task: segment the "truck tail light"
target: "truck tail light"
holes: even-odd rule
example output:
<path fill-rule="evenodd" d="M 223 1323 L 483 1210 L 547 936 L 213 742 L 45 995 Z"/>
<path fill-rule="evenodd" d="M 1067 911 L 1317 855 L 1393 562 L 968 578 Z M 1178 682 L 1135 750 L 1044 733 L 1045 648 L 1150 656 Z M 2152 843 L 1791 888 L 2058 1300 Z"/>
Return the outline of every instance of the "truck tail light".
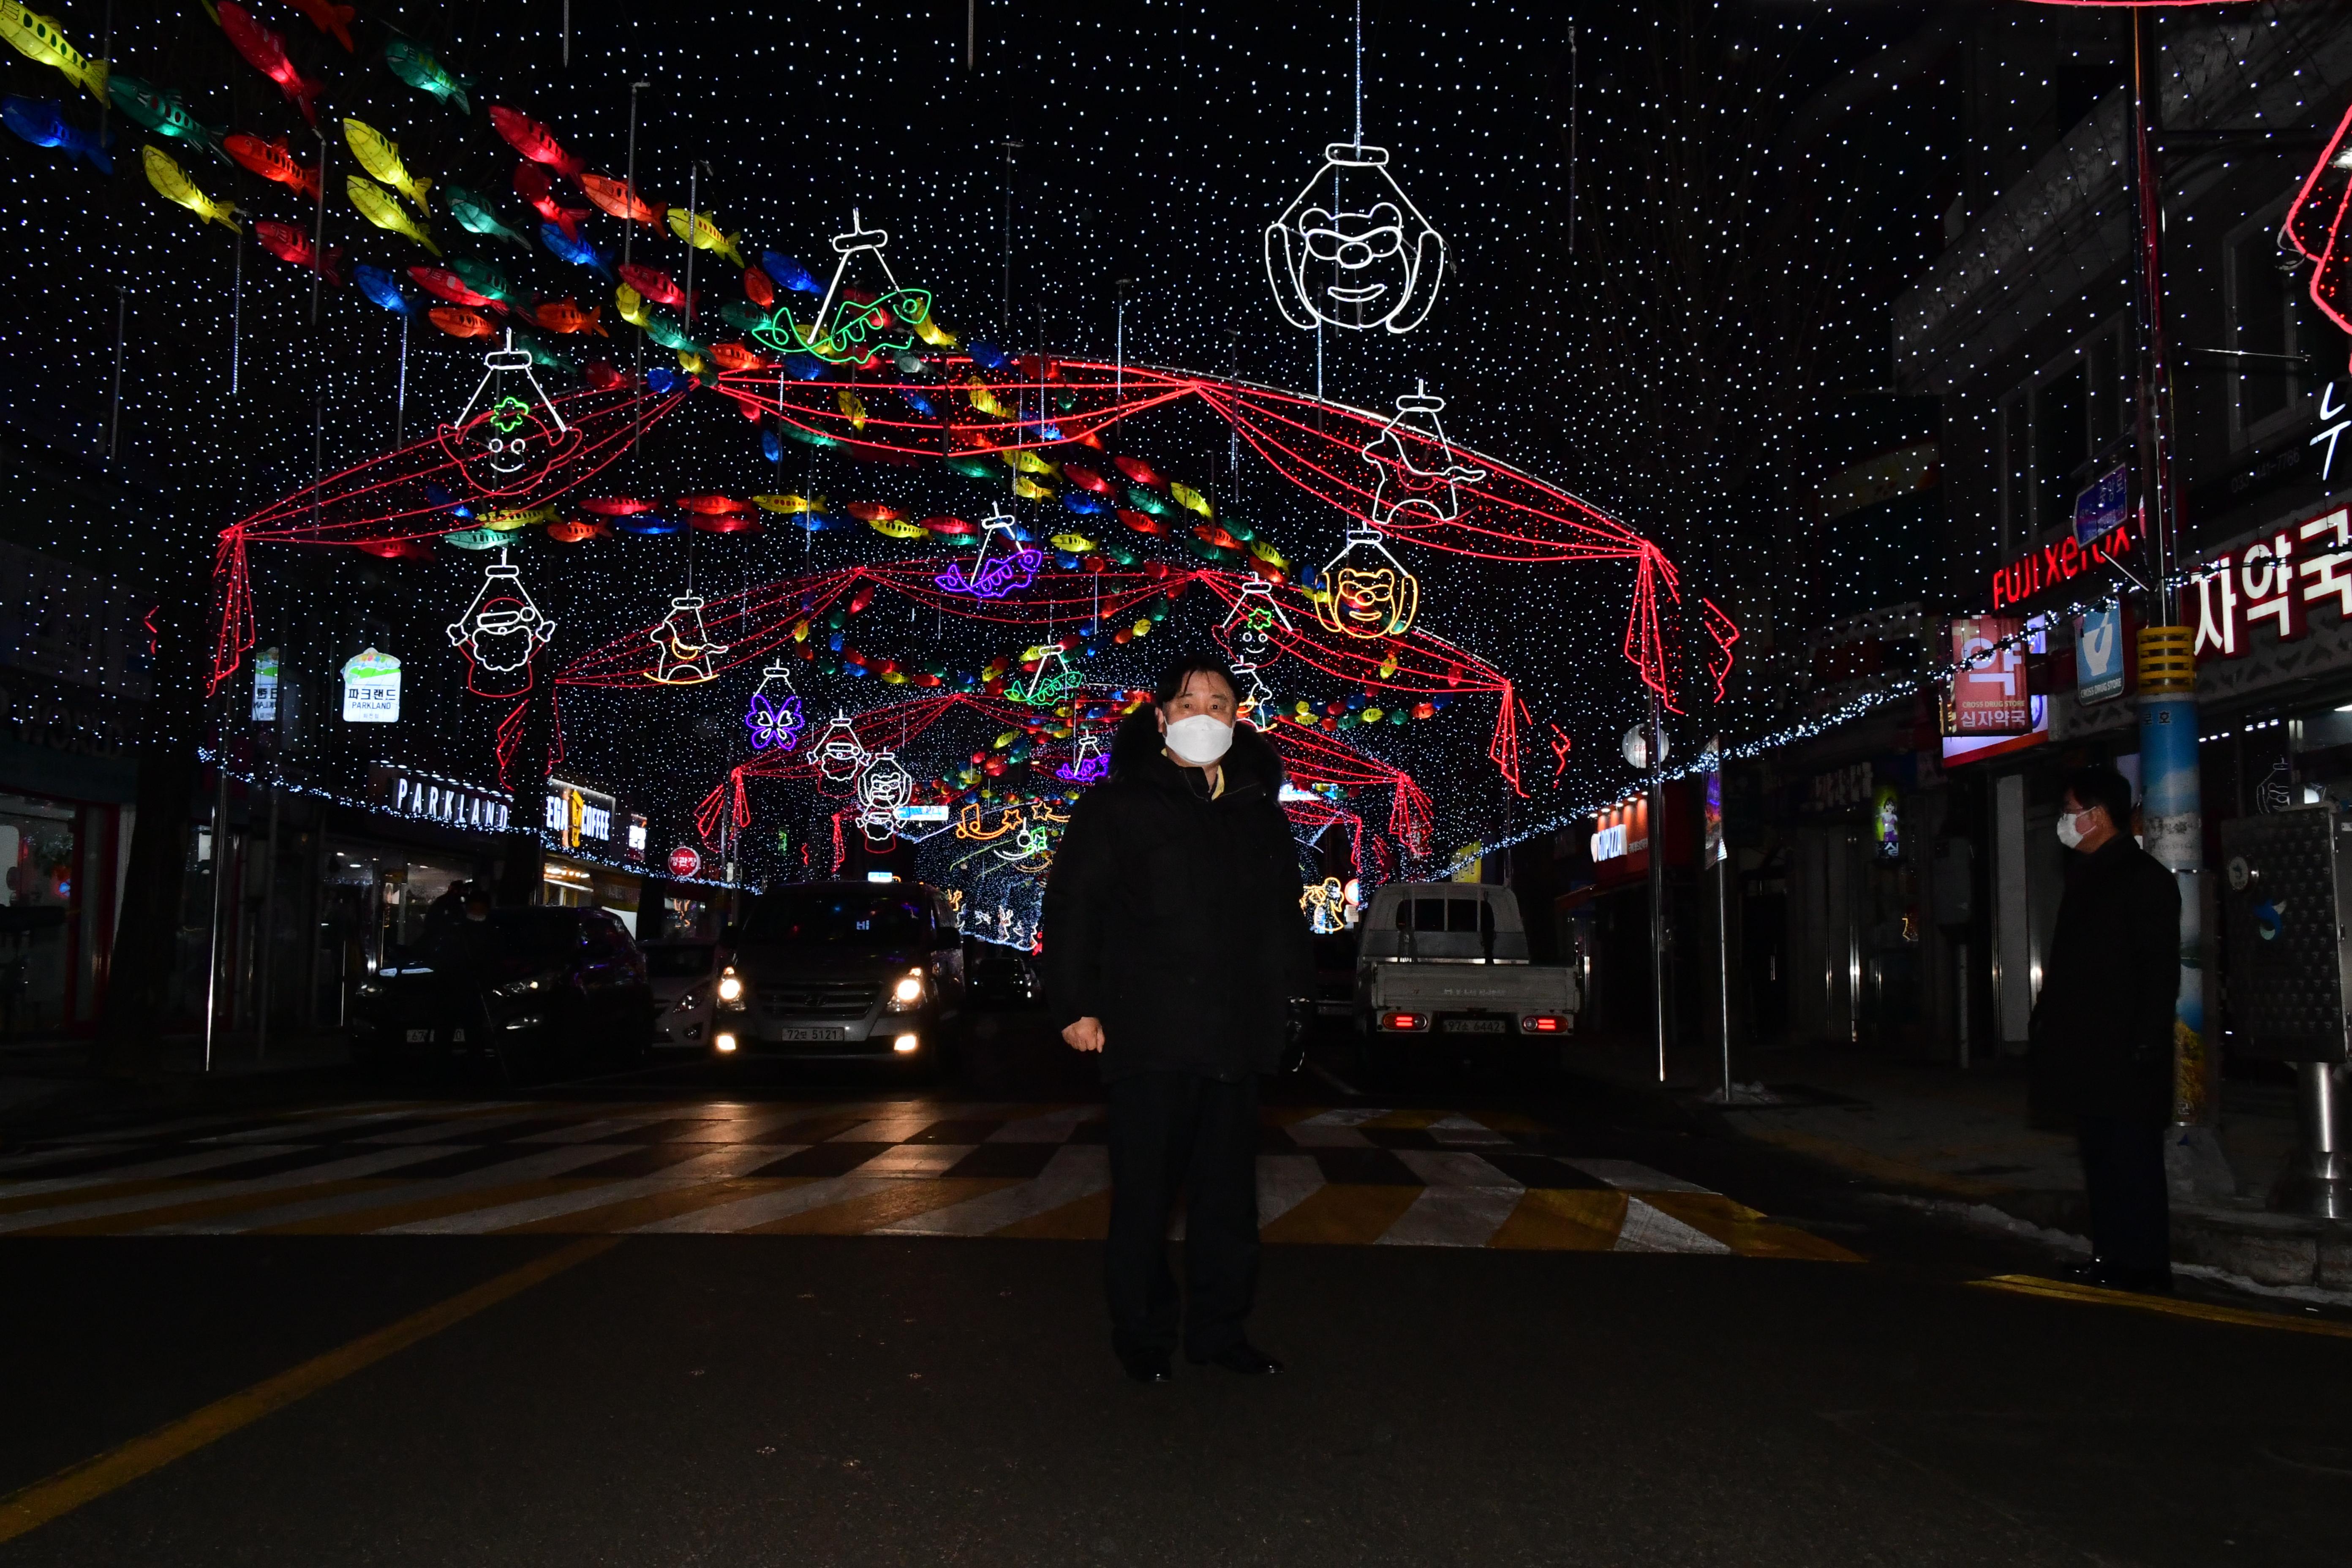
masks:
<path fill-rule="evenodd" d="M 1420 1032 L 1428 1030 L 1431 1021 L 1430 1016 L 1401 1011 L 1388 1011 L 1379 1016 L 1379 1027 L 1385 1031 Z"/>
<path fill-rule="evenodd" d="M 1524 1016 L 1519 1019 L 1523 1032 L 1533 1034 L 1547 1034 L 1563 1032 L 1567 1026 L 1567 1019 L 1560 1015 L 1539 1014 Z"/>

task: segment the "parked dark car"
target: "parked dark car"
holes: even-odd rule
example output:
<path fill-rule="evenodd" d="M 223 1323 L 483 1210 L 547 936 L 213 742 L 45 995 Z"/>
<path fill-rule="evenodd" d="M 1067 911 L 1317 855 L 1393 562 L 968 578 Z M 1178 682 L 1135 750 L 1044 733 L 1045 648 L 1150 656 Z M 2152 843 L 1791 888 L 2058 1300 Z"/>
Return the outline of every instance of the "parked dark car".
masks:
<path fill-rule="evenodd" d="M 720 1057 L 896 1061 L 917 1069 L 939 1065 L 947 1026 L 960 1015 L 965 994 L 962 942 L 953 909 L 944 895 L 920 883 L 824 882 L 780 886 L 760 895 L 739 929 L 730 932 L 733 956 L 718 981 L 713 1049 Z"/>
<path fill-rule="evenodd" d="M 359 1063 L 478 1061 L 509 1074 L 529 1068 L 572 1067 L 641 1057 L 652 1037 L 654 1005 L 644 957 L 625 926 L 609 911 L 593 908 L 533 908 L 492 910 L 485 920 L 446 921 L 358 987 L 351 1021 L 352 1055 Z"/>
<path fill-rule="evenodd" d="M 982 943 L 975 945 L 968 957 L 968 992 L 973 1003 L 1005 1007 L 1025 1007 L 1037 1004 L 1042 991 L 1034 967 L 1026 952 L 996 944 Z"/>

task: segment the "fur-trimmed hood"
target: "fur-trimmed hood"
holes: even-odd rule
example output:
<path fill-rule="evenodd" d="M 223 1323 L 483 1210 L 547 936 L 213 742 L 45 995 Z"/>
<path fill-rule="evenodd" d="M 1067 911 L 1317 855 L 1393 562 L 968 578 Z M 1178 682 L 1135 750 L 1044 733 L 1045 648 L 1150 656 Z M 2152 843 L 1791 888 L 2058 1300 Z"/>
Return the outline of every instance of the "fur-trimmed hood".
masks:
<path fill-rule="evenodd" d="M 1166 754 L 1154 708 L 1148 706 L 1123 720 L 1114 736 L 1111 751 L 1111 778 L 1123 781 L 1149 781 L 1163 770 L 1173 774 L 1178 765 Z M 1228 774 L 1227 791 L 1238 785 L 1256 784 L 1271 797 L 1278 797 L 1285 773 L 1279 755 L 1263 735 L 1245 721 L 1235 725 L 1232 745 L 1221 763 Z M 1160 782 L 1176 783 L 1171 777 Z"/>

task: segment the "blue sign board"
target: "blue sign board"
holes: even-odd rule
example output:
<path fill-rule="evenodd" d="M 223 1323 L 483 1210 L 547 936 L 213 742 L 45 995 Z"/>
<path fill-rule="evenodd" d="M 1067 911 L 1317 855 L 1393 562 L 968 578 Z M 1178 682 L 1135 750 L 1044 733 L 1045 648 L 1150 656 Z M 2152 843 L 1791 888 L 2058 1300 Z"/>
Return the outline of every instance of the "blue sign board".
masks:
<path fill-rule="evenodd" d="M 2124 611 L 2120 604 L 2111 604 L 2078 616 L 2075 628 L 2076 701 L 2079 706 L 2105 702 L 2125 694 L 2126 683 Z"/>
<path fill-rule="evenodd" d="M 2125 523 L 2128 501 L 2127 468 L 2118 466 L 2079 493 L 2075 505 L 2074 530 L 2077 544 L 2085 544 L 2106 534 Z"/>

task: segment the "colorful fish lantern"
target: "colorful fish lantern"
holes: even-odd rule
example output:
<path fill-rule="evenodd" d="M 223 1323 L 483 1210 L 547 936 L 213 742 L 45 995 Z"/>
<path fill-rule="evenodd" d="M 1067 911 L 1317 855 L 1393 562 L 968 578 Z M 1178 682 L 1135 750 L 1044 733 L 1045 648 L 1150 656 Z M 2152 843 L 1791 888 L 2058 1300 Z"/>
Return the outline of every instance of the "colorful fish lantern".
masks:
<path fill-rule="evenodd" d="M 772 250 L 762 251 L 761 265 L 767 277 L 788 290 L 822 296 L 826 289 L 795 260 Z"/>
<path fill-rule="evenodd" d="M 242 211 L 228 203 L 215 200 L 194 186 L 170 155 L 150 143 L 142 147 L 142 165 L 152 186 L 168 201 L 186 208 L 206 222 L 218 222 L 235 232 L 243 232 L 231 216 Z"/>
<path fill-rule="evenodd" d="M 764 310 L 773 308 L 776 298 L 774 284 L 757 266 L 744 269 L 742 280 L 747 298 Z"/>
<path fill-rule="evenodd" d="M 61 103 L 52 100 L 29 100 L 11 95 L 0 100 L 0 123 L 32 145 L 59 150 L 88 161 L 103 174 L 111 174 L 112 167 L 106 142 L 102 142 L 96 129 L 86 131 L 66 120 Z"/>
<path fill-rule="evenodd" d="M 460 258 L 448 261 L 448 269 L 461 278 L 468 288 L 510 310 L 520 309 L 510 282 L 502 269 L 491 263 L 469 258 Z"/>
<path fill-rule="evenodd" d="M 619 268 L 622 280 L 649 300 L 680 310 L 688 308 L 688 299 L 682 288 L 666 272 L 641 264 L 623 263 Z"/>
<path fill-rule="evenodd" d="M 583 193 L 597 208 L 625 222 L 636 222 L 658 228 L 662 226 L 667 208 L 658 204 L 650 204 L 641 198 L 627 181 L 600 174 L 583 173 L 576 176 Z"/>
<path fill-rule="evenodd" d="M 1169 482 L 1141 459 L 1121 456 L 1112 458 L 1112 462 L 1128 479 L 1137 485 L 1165 489 Z"/>
<path fill-rule="evenodd" d="M 515 190 L 541 219 L 554 225 L 568 240 L 577 241 L 580 237 L 578 223 L 589 216 L 589 209 L 565 206 L 555 199 L 553 182 L 543 166 L 525 161 L 518 164 L 513 182 Z"/>
<path fill-rule="evenodd" d="M 408 215 L 389 192 L 362 175 L 350 175 L 345 182 L 347 194 L 356 210 L 373 226 L 414 239 L 437 258 L 442 254 L 437 245 Z"/>
<path fill-rule="evenodd" d="M 769 362 L 738 343 L 714 343 L 707 346 L 705 353 L 723 371 L 740 373 L 772 368 Z"/>
<path fill-rule="evenodd" d="M 109 100 L 108 61 L 89 59 L 66 39 L 61 26 L 56 20 L 13 3 L 0 3 L 0 37 L 33 61 L 57 68 L 104 104 Z"/>
<path fill-rule="evenodd" d="M 556 331 L 566 334 L 591 332 L 603 336 L 610 335 L 599 321 L 600 310 L 593 308 L 583 310 L 569 298 L 560 300 L 542 302 L 534 309 L 534 320 Z"/>
<path fill-rule="evenodd" d="M 205 125 L 194 117 L 175 89 L 158 88 L 133 77 L 117 76 L 110 80 L 108 100 L 129 120 L 162 137 L 202 146 L 217 157 L 227 158 L 221 141 L 225 129 Z"/>
<path fill-rule="evenodd" d="M 215 9 L 219 25 L 238 54 L 276 84 L 313 128 L 317 123 L 316 101 L 324 83 L 301 77 L 288 57 L 282 37 L 256 19 L 235 0 L 220 0 Z"/>
<path fill-rule="evenodd" d="M 552 169 L 562 177 L 579 180 L 585 167 L 561 147 L 545 126 L 518 111 L 492 104 L 488 111 L 495 130 L 524 158 Z"/>
<path fill-rule="evenodd" d="M 431 323 L 445 332 L 459 338 L 496 338 L 499 331 L 484 317 L 475 310 L 455 306 L 431 308 L 426 313 Z"/>
<path fill-rule="evenodd" d="M 283 138 L 268 142 L 249 134 L 240 132 L 227 136 L 222 143 L 224 151 L 240 165 L 261 178 L 289 187 L 297 193 L 315 200 L 320 195 L 320 174 L 317 168 L 303 165 L 293 157 L 289 144 Z"/>
<path fill-rule="evenodd" d="M 288 0 L 289 4 L 321 32 L 332 37 L 349 53 L 355 52 L 353 41 L 348 26 L 357 15 L 352 6 L 331 0 Z"/>
<path fill-rule="evenodd" d="M 346 142 L 363 170 L 373 178 L 407 197 L 421 213 L 430 213 L 425 195 L 433 183 L 406 170 L 397 145 L 381 132 L 355 119 L 346 118 L 341 121 Z"/>
<path fill-rule="evenodd" d="M 530 249 L 530 242 L 525 236 L 501 223 L 488 203 L 462 187 L 452 184 L 445 187 L 445 195 L 451 216 L 462 228 L 472 234 L 506 240 L 526 250 Z"/>
<path fill-rule="evenodd" d="M 868 418 L 868 412 L 862 399 L 853 391 L 847 388 L 840 388 L 835 395 L 836 406 L 856 432 L 862 433 Z"/>
<path fill-rule="evenodd" d="M 391 273 L 363 264 L 353 268 L 353 281 L 371 301 L 388 311 L 404 316 L 414 314 L 415 307 L 400 290 L 396 278 Z"/>
<path fill-rule="evenodd" d="M 409 40 L 395 37 L 384 47 L 385 65 L 403 81 L 451 105 L 462 114 L 471 113 L 467 94 L 475 83 L 448 71 L 429 50 Z"/>
<path fill-rule="evenodd" d="M 719 225 L 702 212 L 688 213 L 673 206 L 667 213 L 667 224 L 673 234 L 691 247 L 718 255 L 740 268 L 749 266 L 740 249 L 740 236 L 729 236 L 722 233 Z"/>
<path fill-rule="evenodd" d="M 436 297 L 460 306 L 485 309 L 499 309 L 498 300 L 472 289 L 459 275 L 448 269 L 417 265 L 408 268 L 409 275 L 419 286 Z"/>
<path fill-rule="evenodd" d="M 320 274 L 328 282 L 340 286 L 341 281 L 337 270 L 343 249 L 340 246 L 329 247 L 323 257 L 318 253 L 310 236 L 298 226 L 268 220 L 258 220 L 253 225 L 256 240 L 264 249 L 288 264 Z"/>
<path fill-rule="evenodd" d="M 1168 486 L 1170 495 L 1181 505 L 1205 518 L 1213 516 L 1212 506 L 1208 500 L 1199 492 L 1180 482 L 1171 481 Z"/>
<path fill-rule="evenodd" d="M 614 277 L 614 268 L 606 258 L 585 235 L 568 233 L 557 223 L 551 220 L 541 224 L 540 234 L 542 244 L 551 252 L 563 260 L 592 268 L 608 280 Z"/>

